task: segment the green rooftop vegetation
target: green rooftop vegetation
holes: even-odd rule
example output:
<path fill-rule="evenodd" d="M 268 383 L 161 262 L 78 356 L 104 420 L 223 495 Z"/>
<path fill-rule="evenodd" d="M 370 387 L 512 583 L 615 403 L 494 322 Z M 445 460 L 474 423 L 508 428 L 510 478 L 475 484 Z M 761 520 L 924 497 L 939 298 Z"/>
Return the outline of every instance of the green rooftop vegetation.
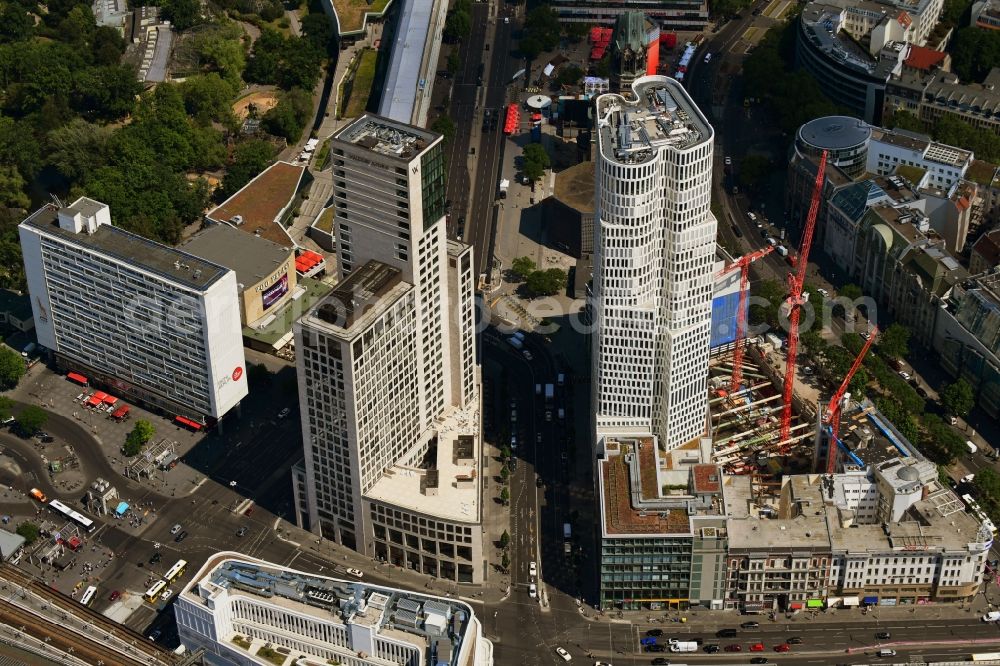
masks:
<path fill-rule="evenodd" d="M 341 87 L 340 96 L 340 117 L 351 118 L 360 116 L 364 111 L 367 105 L 375 75 L 378 51 L 374 49 L 363 49 L 355 59 Z"/>
<path fill-rule="evenodd" d="M 900 164 L 896 169 L 896 174 L 910 181 L 914 186 L 918 185 L 926 172 L 926 169 L 915 166 Z"/>
<path fill-rule="evenodd" d="M 332 0 L 339 24 L 339 33 L 343 35 L 360 32 L 364 27 L 366 13 L 375 16 L 380 16 L 385 10 L 392 0 L 374 0 L 370 2 L 363 0 Z"/>

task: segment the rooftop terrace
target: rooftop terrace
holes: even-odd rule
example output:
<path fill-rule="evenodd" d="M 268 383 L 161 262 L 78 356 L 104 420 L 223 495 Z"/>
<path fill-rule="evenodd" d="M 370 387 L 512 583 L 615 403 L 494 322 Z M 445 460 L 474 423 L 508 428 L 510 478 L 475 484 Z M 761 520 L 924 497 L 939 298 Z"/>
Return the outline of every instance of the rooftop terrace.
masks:
<path fill-rule="evenodd" d="M 370 114 L 365 114 L 342 129 L 334 136 L 337 140 L 363 147 L 374 153 L 406 162 L 410 161 L 441 136 L 388 118 Z"/>
<path fill-rule="evenodd" d="M 598 141 L 600 149 L 607 159 L 627 164 L 639 163 L 652 159 L 654 152 L 665 147 L 684 150 L 703 142 L 712 140 L 713 131 L 707 120 L 678 82 L 665 76 L 647 76 L 637 79 L 633 85 L 633 94 L 628 97 L 616 94 L 604 94 L 597 98 L 597 111 Z"/>
<path fill-rule="evenodd" d="M 224 202 L 206 215 L 211 222 L 226 223 L 242 231 L 265 239 L 282 246 L 291 248 L 295 245 L 282 225 L 281 220 L 294 200 L 301 187 L 306 167 L 285 162 L 276 162 L 262 172 Z"/>
<path fill-rule="evenodd" d="M 350 330 L 362 321 L 367 319 L 366 315 L 374 315 L 393 302 L 394 298 L 386 298 L 398 285 L 402 285 L 401 293 L 411 286 L 407 283 L 402 282 L 401 270 L 374 260 L 369 261 L 355 270 L 330 293 L 309 315 L 337 329 L 343 334 L 350 334 Z"/>

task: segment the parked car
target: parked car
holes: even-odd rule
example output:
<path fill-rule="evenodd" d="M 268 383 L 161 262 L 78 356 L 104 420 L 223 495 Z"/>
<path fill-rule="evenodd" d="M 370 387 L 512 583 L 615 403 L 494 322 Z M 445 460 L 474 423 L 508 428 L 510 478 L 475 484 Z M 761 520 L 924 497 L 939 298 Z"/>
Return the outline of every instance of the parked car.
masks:
<path fill-rule="evenodd" d="M 362 571 L 356 568 L 348 568 L 344 571 L 349 575 L 356 578 L 362 578 L 364 574 Z"/>
<path fill-rule="evenodd" d="M 727 652 L 742 652 L 742 645 L 738 644 L 730 644 L 723 649 Z"/>
<path fill-rule="evenodd" d="M 705 653 L 712 654 L 720 652 L 720 646 L 716 644 L 708 644 L 703 646 L 703 650 Z"/>
<path fill-rule="evenodd" d="M 665 652 L 667 648 L 665 645 L 653 644 L 655 645 L 648 645 L 643 648 L 647 652 Z"/>
<path fill-rule="evenodd" d="M 290 413 L 290 408 L 286 407 L 285 407 L 278 413 L 278 417 L 279 419 L 283 419 L 287 417 Z"/>
<path fill-rule="evenodd" d="M 878 640 L 887 640 L 891 638 L 891 633 L 884 631 L 876 632 L 874 637 Z"/>
<path fill-rule="evenodd" d="M 800 644 L 804 643 L 801 637 L 794 636 L 787 639 L 786 642 L 787 643 L 791 645 Z"/>
<path fill-rule="evenodd" d="M 171 535 L 175 535 L 182 530 L 182 525 L 180 524 L 175 524 L 175 525 L 171 527 L 170 532 Z"/>
<path fill-rule="evenodd" d="M 729 155 L 724 158 L 724 163 L 727 167 L 732 165 L 732 159 Z"/>
<path fill-rule="evenodd" d="M 777 645 L 773 648 L 775 652 L 789 652 L 791 648 L 789 644 L 785 643 Z"/>
<path fill-rule="evenodd" d="M 817 291 L 819 294 L 825 298 L 829 298 L 830 294 L 826 289 L 822 288 L 818 288 Z"/>
<path fill-rule="evenodd" d="M 656 637 L 663 634 L 662 633 L 655 635 L 648 635 L 645 637 L 640 639 L 640 645 L 655 645 L 657 642 Z"/>
<path fill-rule="evenodd" d="M 149 564 L 155 564 L 161 561 L 162 557 L 162 556 L 158 551 L 151 556 L 149 560 Z"/>
<path fill-rule="evenodd" d="M 992 611 L 982 616 L 981 620 L 984 622 L 995 622 L 1000 621 L 1000 611 Z"/>
<path fill-rule="evenodd" d="M 743 629 L 758 629 L 760 626 L 759 622 L 754 621 L 742 622 L 740 626 Z"/>
<path fill-rule="evenodd" d="M 537 588 L 535 584 L 531 583 L 529 586 L 529 597 L 533 599 L 537 598 Z"/>
<path fill-rule="evenodd" d="M 670 666 L 670 660 L 664 657 L 655 657 L 651 662 L 652 665 L 657 666 Z"/>
<path fill-rule="evenodd" d="M 911 375 L 905 371 L 899 371 L 899 375 L 905 380 L 909 381 L 911 377 Z"/>
<path fill-rule="evenodd" d="M 556 653 L 566 662 L 573 660 L 571 656 L 564 648 L 557 646 L 555 649 Z"/>
<path fill-rule="evenodd" d="M 535 561 L 531 561 L 529 565 L 529 574 L 531 578 L 537 578 L 537 565 Z"/>
<path fill-rule="evenodd" d="M 243 526 L 236 531 L 236 536 L 238 537 L 242 537 L 246 534 L 247 530 L 247 527 Z"/>
<path fill-rule="evenodd" d="M 157 629 L 152 632 L 151 633 L 148 637 L 149 640 L 154 641 L 158 640 L 162 634 L 162 631 L 159 629 Z"/>
<path fill-rule="evenodd" d="M 753 664 L 764 664 L 768 663 L 768 658 L 766 657 L 754 657 L 750 659 L 750 663 Z"/>
<path fill-rule="evenodd" d="M 113 602 L 120 598 L 122 596 L 121 595 L 120 591 L 116 590 L 111 593 L 109 597 L 109 601 Z"/>
<path fill-rule="evenodd" d="M 755 652 L 761 652 L 765 650 L 765 646 L 762 642 L 758 642 L 750 645 L 748 650 Z"/>
<path fill-rule="evenodd" d="M 178 543 L 182 542 L 188 536 L 187 532 L 182 530 L 182 531 L 175 536 L 174 540 L 177 544 Z"/>

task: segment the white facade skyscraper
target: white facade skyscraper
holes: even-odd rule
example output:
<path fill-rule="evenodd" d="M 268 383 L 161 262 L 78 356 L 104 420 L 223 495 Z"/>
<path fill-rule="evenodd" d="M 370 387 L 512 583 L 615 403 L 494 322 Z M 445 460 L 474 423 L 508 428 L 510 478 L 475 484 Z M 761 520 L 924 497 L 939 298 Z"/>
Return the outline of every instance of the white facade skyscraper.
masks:
<path fill-rule="evenodd" d="M 595 430 L 598 441 L 607 434 L 640 436 L 651 432 L 668 451 L 699 437 L 705 430 L 716 224 L 710 205 L 714 131 L 679 83 L 663 76 L 647 76 L 634 81 L 632 95 L 604 94 L 597 99 L 597 134 L 594 287 L 592 306 L 596 328 L 593 340 Z"/>
<path fill-rule="evenodd" d="M 315 532 L 364 553 L 433 575 L 463 582 L 481 582 L 483 575 L 478 371 L 474 341 L 474 271 L 471 247 L 446 239 L 444 167 L 441 136 L 384 118 L 366 114 L 337 133 L 331 143 L 334 184 L 334 220 L 341 280 L 334 292 L 296 323 L 295 333 L 305 464 L 294 473 L 299 519 Z"/>

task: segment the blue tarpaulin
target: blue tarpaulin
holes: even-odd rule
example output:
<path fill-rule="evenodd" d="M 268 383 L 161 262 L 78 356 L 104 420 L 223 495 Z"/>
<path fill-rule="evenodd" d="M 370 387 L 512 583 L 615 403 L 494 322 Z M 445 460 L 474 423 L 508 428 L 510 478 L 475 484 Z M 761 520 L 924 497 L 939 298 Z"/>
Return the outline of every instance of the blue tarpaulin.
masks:
<path fill-rule="evenodd" d="M 739 300 L 739 292 L 714 298 L 712 306 L 712 323 L 710 347 L 713 349 L 734 342 L 736 337 L 736 323 Z"/>
<path fill-rule="evenodd" d="M 120 517 L 124 515 L 129 509 L 129 504 L 125 502 L 120 502 L 115 510 L 115 514 Z"/>

